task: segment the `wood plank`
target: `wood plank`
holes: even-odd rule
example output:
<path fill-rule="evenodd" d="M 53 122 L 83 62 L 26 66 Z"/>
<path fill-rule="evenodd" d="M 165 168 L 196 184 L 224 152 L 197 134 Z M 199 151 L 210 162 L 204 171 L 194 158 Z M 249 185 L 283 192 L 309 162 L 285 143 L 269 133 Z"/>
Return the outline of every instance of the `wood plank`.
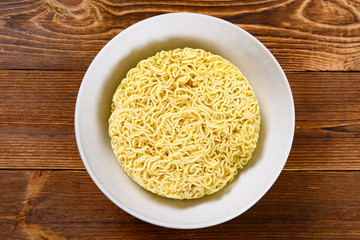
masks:
<path fill-rule="evenodd" d="M 0 168 L 5 169 L 19 168 L 32 169 L 84 169 L 75 141 L 73 121 L 77 94 L 84 72 L 80 71 L 25 71 L 4 70 L 0 72 Z M 293 91 L 296 111 L 296 129 L 293 147 L 285 169 L 295 169 L 360 170 L 360 96 L 360 73 L 350 72 L 346 73 L 328 72 L 324 73 L 304 72 L 289 72 L 287 75 Z"/>
<path fill-rule="evenodd" d="M 48 71 L 0 71 L 0 164 L 1 168 L 62 168 L 82 169 L 84 168 L 77 149 L 74 132 L 74 113 L 77 94 L 84 72 Z"/>
<path fill-rule="evenodd" d="M 102 238 L 115 239 L 161 239 L 165 236 L 169 239 L 231 239 L 235 236 L 241 239 L 358 239 L 360 234 L 360 190 L 360 171 L 350 171 L 346 172 L 336 171 L 321 172 L 305 171 L 283 171 L 278 180 L 270 190 L 256 205 L 240 216 L 226 223 L 209 228 L 193 230 L 176 230 L 158 227 L 141 221 L 129 215 L 117 207 L 111 202 L 99 191 L 86 172 L 82 171 L 13 171 L 1 170 L 0 175 L 0 239 L 7 239 L 63 239 L 98 239 Z"/>
<path fill-rule="evenodd" d="M 275 56 L 286 71 L 299 71 L 315 70 L 328 71 L 360 71 L 360 26 L 358 22 L 360 15 L 360 7 L 358 1 L 292 0 L 224 1 L 211 0 L 193 1 L 150 1 L 138 0 L 129 2 L 125 1 L 55 0 L 42 1 L 35 0 L 33 1 L 8 1 L 0 3 L 0 69 L 62 69 L 85 70 L 100 49 L 114 36 L 131 25 L 146 18 L 160 14 L 175 12 L 192 12 L 206 14 L 227 20 L 243 28 L 252 34 L 265 44 Z"/>
<path fill-rule="evenodd" d="M 296 118 L 296 127 L 293 147 L 285 168 L 288 169 L 337 169 L 360 170 L 360 164 L 360 120 L 360 73 L 354 73 L 328 72 L 326 73 L 316 72 L 310 73 L 289 73 L 288 77 L 292 90 L 295 104 Z"/>

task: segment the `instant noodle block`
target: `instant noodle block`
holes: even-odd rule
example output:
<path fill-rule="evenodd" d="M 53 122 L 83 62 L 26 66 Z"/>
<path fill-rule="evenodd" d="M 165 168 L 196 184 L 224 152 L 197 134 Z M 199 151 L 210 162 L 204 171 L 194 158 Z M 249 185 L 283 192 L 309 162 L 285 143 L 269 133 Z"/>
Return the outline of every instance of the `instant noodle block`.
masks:
<path fill-rule="evenodd" d="M 136 67 L 130 70 L 117 89 L 113 97 L 112 112 L 109 122 L 109 133 L 113 150 L 122 167 L 135 182 L 151 192 L 167 197 L 177 199 L 191 199 L 214 193 L 223 188 L 249 160 L 255 147 L 259 136 L 260 122 L 259 106 L 254 93 L 245 77 L 233 64 L 219 56 L 200 49 L 185 48 L 159 52 L 155 55 L 139 62 Z"/>

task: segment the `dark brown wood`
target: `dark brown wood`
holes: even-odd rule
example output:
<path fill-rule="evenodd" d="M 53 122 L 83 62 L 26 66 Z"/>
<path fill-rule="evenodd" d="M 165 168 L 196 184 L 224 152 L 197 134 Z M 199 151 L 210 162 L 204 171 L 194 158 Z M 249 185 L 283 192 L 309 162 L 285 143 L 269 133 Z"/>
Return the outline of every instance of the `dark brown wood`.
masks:
<path fill-rule="evenodd" d="M 300 169 L 304 170 L 309 169 L 329 170 L 334 169 L 360 170 L 360 73 L 328 72 L 310 72 L 308 73 L 289 73 L 288 78 L 291 86 L 295 104 L 296 117 L 295 132 L 295 136 L 292 150 L 285 169 Z"/>
<path fill-rule="evenodd" d="M 190 230 L 177 230 L 158 227 L 141 221 L 128 214 L 113 204 L 99 191 L 85 171 L 11 171 L 1 170 L 0 174 L 1 190 L 0 221 L 0 234 L 3 239 L 42 239 L 58 239 L 62 237 L 68 239 L 104 239 L 163 239 L 166 235 L 166 239 L 235 239 L 269 239 L 358 239 L 360 234 L 360 181 L 360 172 L 312 172 L 284 171 L 276 183 L 260 201 L 246 212 L 233 220 L 220 225 L 204 229 Z"/>
<path fill-rule="evenodd" d="M 360 12 L 360 2 L 355 0 L 285 0 L 227 1 L 209 0 L 193 1 L 163 0 L 159 1 L 67 0 L 34 0 L 30 1 L 8 0 L 0 2 L 0 239 L 195 239 L 360 239 L 360 233 Z M 284 170 L 270 191 L 252 208 L 240 216 L 226 223 L 209 228 L 193 230 L 175 230 L 158 227 L 141 221 L 121 210 L 102 194 L 85 171 L 77 149 L 74 133 L 74 115 L 77 93 L 86 69 L 98 52 L 109 40 L 129 26 L 149 17 L 172 12 L 195 12 L 222 18 L 241 27 L 255 36 L 272 52 L 286 72 L 294 97 L 296 112 L 296 128 L 293 146 Z"/>
<path fill-rule="evenodd" d="M 1 168 L 51 168 L 64 169 L 68 168 L 75 169 L 84 168 L 78 153 L 74 132 L 74 113 L 77 94 L 84 72 L 48 71 L 0 71 L 0 164 Z"/>
<path fill-rule="evenodd" d="M 84 72 L 80 71 L 27 71 L 1 70 L 0 78 L 0 168 L 53 169 L 85 169 L 78 153 L 74 133 L 74 113 L 77 94 Z M 296 111 L 296 129 L 293 147 L 285 169 L 297 169 L 360 170 L 360 106 L 360 73 L 350 73 L 328 72 L 324 73 L 310 72 L 289 72 L 287 75 L 293 91 Z"/>
<path fill-rule="evenodd" d="M 124 1 L 56 0 L 39 0 L 35 1 L 25 1 L 3 2 L 0 7 L 0 69 L 62 69 L 85 70 L 100 49 L 113 37 L 124 29 L 137 22 L 146 18 L 160 14 L 175 12 L 193 12 L 211 15 L 227 20 L 243 28 L 255 36 L 266 45 L 278 60 L 285 70 L 298 71 L 314 70 L 349 71 L 360 70 L 360 7 L 358 1 L 297 0 L 219 1 L 214 0 L 208 1 Z"/>

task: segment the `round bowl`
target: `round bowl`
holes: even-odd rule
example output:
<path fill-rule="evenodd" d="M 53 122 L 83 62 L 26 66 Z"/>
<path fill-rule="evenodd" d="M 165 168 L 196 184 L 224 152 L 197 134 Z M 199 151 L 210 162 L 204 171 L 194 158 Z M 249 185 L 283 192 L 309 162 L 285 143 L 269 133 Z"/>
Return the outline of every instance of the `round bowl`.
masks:
<path fill-rule="evenodd" d="M 81 157 L 90 176 L 103 193 L 118 206 L 130 214 L 149 223 L 166 227 L 188 229 L 206 227 L 222 223 L 240 215 L 252 206 L 268 191 L 279 175 L 286 161 L 292 145 L 295 117 L 292 93 L 284 72 L 272 54 L 254 37 L 240 28 L 226 21 L 206 15 L 187 13 L 174 13 L 161 15 L 144 20 L 133 25 L 114 37 L 97 55 L 86 72 L 79 91 L 75 111 L 75 125 L 76 139 Z M 112 96 L 126 73 L 140 61 L 162 50 L 169 50 L 183 47 L 200 48 L 221 56 L 231 62 L 240 69 L 247 78 L 257 97 L 260 106 L 261 122 L 259 142 L 251 160 L 238 174 L 234 180 L 217 193 L 194 200 L 174 200 L 158 196 L 140 187 L 123 171 L 112 150 L 108 133 L 108 119 L 110 115 Z"/>

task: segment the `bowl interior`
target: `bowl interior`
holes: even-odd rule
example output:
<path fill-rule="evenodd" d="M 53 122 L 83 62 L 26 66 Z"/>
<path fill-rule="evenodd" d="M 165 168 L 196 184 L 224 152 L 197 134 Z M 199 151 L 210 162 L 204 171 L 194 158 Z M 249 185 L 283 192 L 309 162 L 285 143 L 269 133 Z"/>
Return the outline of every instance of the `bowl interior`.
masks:
<path fill-rule="evenodd" d="M 162 226 L 177 228 L 195 228 L 211 226 L 232 219 L 248 209 L 260 199 L 272 185 L 280 173 L 286 161 L 291 147 L 294 130 L 294 107 L 291 91 L 285 75 L 276 60 L 264 46 L 247 32 L 232 24 L 217 18 L 198 14 L 178 13 L 176 14 L 167 14 L 147 19 L 128 28 L 111 40 L 100 52 L 93 61 L 84 77 L 79 93 L 76 106 L 75 121 L 76 136 L 80 153 L 88 172 L 100 189 L 117 205 L 129 213 L 145 221 Z M 118 163 L 112 150 L 108 133 L 108 119 L 110 115 L 110 107 L 113 93 L 130 68 L 134 67 L 141 60 L 153 55 L 158 51 L 174 49 L 179 47 L 200 48 L 221 56 L 233 63 L 244 73 L 254 90 L 260 105 L 261 125 L 259 142 L 251 160 L 232 182 L 216 194 L 193 200 L 176 200 L 160 197 L 143 189 L 130 179 Z"/>

